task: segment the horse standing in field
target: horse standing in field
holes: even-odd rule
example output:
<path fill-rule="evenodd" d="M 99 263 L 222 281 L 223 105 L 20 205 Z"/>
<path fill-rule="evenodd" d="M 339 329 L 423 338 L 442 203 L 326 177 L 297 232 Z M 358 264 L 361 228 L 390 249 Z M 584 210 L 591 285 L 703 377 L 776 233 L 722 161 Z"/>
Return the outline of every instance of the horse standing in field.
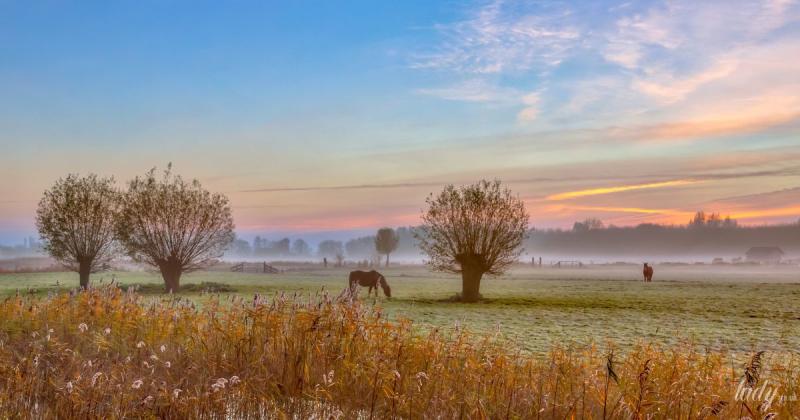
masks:
<path fill-rule="evenodd" d="M 653 268 L 646 263 L 644 263 L 643 271 L 644 281 L 645 282 L 651 282 L 654 272 Z"/>
<path fill-rule="evenodd" d="M 356 286 L 369 287 L 368 296 L 370 295 L 373 289 L 375 288 L 376 298 L 378 294 L 377 286 L 380 285 L 386 297 L 391 298 L 391 290 L 384 276 L 377 271 L 373 270 L 367 272 L 365 271 L 358 270 L 350 272 L 349 277 L 349 284 L 350 292 L 354 294 L 357 293 Z"/>

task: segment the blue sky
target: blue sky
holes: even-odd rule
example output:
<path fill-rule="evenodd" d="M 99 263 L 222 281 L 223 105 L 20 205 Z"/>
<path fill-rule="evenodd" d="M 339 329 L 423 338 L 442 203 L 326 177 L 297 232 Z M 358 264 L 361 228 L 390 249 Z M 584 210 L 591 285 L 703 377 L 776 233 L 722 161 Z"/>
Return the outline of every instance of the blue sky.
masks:
<path fill-rule="evenodd" d="M 59 177 L 71 172 L 113 175 L 121 182 L 152 167 L 173 162 L 178 173 L 199 179 L 210 189 L 229 194 L 240 232 L 271 234 L 333 230 L 361 232 L 385 225 L 415 224 L 426 195 L 444 184 L 473 182 L 481 178 L 501 178 L 527 201 L 533 226 L 566 226 L 583 217 L 598 217 L 610 223 L 681 222 L 697 208 L 737 215 L 746 223 L 784 222 L 800 218 L 798 181 L 800 172 L 800 59 L 800 15 L 800 6 L 795 1 L 531 2 L 495 1 L 471 2 L 222 3 L 182 2 L 0 2 L 0 218 L 0 242 L 14 241 L 33 232 L 33 213 L 42 191 Z M 551 199 L 576 190 L 585 192 L 568 199 Z"/>

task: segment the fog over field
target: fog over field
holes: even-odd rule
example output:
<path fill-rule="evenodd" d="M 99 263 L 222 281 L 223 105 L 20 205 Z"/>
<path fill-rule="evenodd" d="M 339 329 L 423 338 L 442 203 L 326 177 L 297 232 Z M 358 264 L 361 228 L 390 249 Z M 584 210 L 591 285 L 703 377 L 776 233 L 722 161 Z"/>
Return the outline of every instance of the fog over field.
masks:
<path fill-rule="evenodd" d="M 183 0 L 90 2 L 0 0 L 0 419 L 473 419 L 800 419 L 800 0 L 625 0 L 271 1 L 201 2 Z"/>
<path fill-rule="evenodd" d="M 800 223 L 756 226 L 739 226 L 734 219 L 722 219 L 717 215 L 706 216 L 700 212 L 687 225 L 667 225 L 645 224 L 629 227 L 606 226 L 598 219 L 576 222 L 571 229 L 531 229 L 523 243 L 525 251 L 519 260 L 525 262 L 541 257 L 551 264 L 560 260 L 579 260 L 584 263 L 628 261 L 645 262 L 711 262 L 716 258 L 723 258 L 721 262 L 734 263 L 759 262 L 747 260 L 747 251 L 754 247 L 777 247 L 783 252 L 781 259 L 784 263 L 800 264 Z M 356 260 L 375 258 L 374 235 L 364 234 L 356 237 L 321 233 L 313 236 L 269 240 L 277 236 L 249 236 L 253 239 L 245 244 L 242 236 L 226 254 L 227 259 L 240 258 L 250 260 L 283 258 L 301 260 L 305 257 L 335 257 L 336 251 L 318 251 L 320 241 L 336 242 L 347 259 Z M 396 261 L 421 263 L 424 259 L 413 234 L 415 227 L 398 228 L 399 244 L 393 256 Z M 309 245 L 309 251 L 305 256 L 291 251 L 292 240 L 305 240 Z M 258 237 L 258 245 L 254 241 Z"/>
<path fill-rule="evenodd" d="M 525 251 L 520 257 L 520 262 L 530 262 L 532 258 L 543 258 L 543 263 L 551 264 L 561 261 L 576 260 L 584 263 L 637 262 L 701 262 L 710 263 L 717 257 L 728 263 L 747 263 L 746 252 L 754 247 L 778 247 L 783 253 L 780 260 L 784 263 L 800 264 L 800 224 L 786 224 L 755 226 L 739 226 L 730 220 L 727 225 L 701 224 L 677 226 L 646 224 L 630 227 L 604 226 L 597 218 L 581 222 L 576 222 L 572 229 L 531 230 L 523 244 Z M 322 258 L 334 259 L 339 251 L 349 261 L 378 258 L 374 243 L 374 233 L 366 230 L 357 232 L 342 231 L 287 235 L 271 233 L 241 235 L 226 251 L 224 260 L 263 261 L 289 260 L 294 261 L 316 261 Z M 399 239 L 397 249 L 391 254 L 394 261 L 407 263 L 424 263 L 424 257 L 417 245 L 417 240 L 413 235 L 414 227 L 396 228 Z M 38 241 L 33 237 L 16 246 L 0 246 L 0 259 L 22 257 L 43 256 Z M 304 242 L 307 247 L 297 248 L 298 242 Z M 327 242 L 328 247 L 319 248 L 322 242 Z"/>

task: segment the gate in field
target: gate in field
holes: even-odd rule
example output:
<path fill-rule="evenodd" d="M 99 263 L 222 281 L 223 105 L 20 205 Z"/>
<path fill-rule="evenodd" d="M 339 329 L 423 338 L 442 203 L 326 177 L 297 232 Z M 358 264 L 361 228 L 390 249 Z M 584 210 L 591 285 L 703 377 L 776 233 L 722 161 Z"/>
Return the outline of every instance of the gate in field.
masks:
<path fill-rule="evenodd" d="M 276 274 L 282 271 L 270 265 L 265 262 L 254 262 L 250 263 L 246 262 L 242 262 L 231 267 L 231 272 L 250 273 L 261 273 Z"/>
<path fill-rule="evenodd" d="M 579 268 L 584 266 L 582 262 L 578 261 L 573 261 L 569 260 L 571 261 L 559 261 L 553 264 L 553 266 L 558 268 L 567 267 L 579 267 Z"/>

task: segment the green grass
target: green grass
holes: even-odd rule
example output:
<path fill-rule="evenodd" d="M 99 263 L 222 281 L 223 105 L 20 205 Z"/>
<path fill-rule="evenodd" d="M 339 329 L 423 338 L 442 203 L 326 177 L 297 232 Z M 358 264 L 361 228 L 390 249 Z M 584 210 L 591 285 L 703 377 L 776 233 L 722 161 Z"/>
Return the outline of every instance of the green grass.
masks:
<path fill-rule="evenodd" d="M 554 344 L 582 344 L 612 340 L 621 345 L 629 345 L 643 339 L 667 344 L 689 339 L 698 345 L 741 352 L 763 350 L 785 352 L 800 349 L 800 285 L 797 267 L 656 267 L 655 282 L 642 284 L 638 267 L 593 267 L 581 269 L 518 268 L 502 278 L 484 278 L 482 285 L 483 303 L 465 304 L 447 301 L 460 289 L 460 279 L 453 275 L 432 273 L 423 267 L 405 266 L 382 270 L 392 287 L 393 299 L 378 298 L 375 302 L 391 317 L 406 317 L 425 328 L 438 327 L 451 328 L 457 323 L 472 331 L 486 334 L 498 331 L 523 349 L 536 352 L 546 351 Z M 231 273 L 219 271 L 198 272 L 185 276 L 182 282 L 189 290 L 180 293 L 202 304 L 204 288 L 225 286 L 229 292 L 250 299 L 256 293 L 270 295 L 280 292 L 314 293 L 324 288 L 335 294 L 345 288 L 348 269 L 312 269 L 276 275 Z M 16 291 L 42 293 L 76 286 L 78 277 L 73 273 L 0 274 L 0 295 L 10 295 Z M 143 272 L 120 272 L 112 274 L 122 285 L 138 284 L 144 293 L 157 294 L 161 289 L 160 275 Z M 112 273 L 93 275 L 93 282 L 110 281 Z"/>

